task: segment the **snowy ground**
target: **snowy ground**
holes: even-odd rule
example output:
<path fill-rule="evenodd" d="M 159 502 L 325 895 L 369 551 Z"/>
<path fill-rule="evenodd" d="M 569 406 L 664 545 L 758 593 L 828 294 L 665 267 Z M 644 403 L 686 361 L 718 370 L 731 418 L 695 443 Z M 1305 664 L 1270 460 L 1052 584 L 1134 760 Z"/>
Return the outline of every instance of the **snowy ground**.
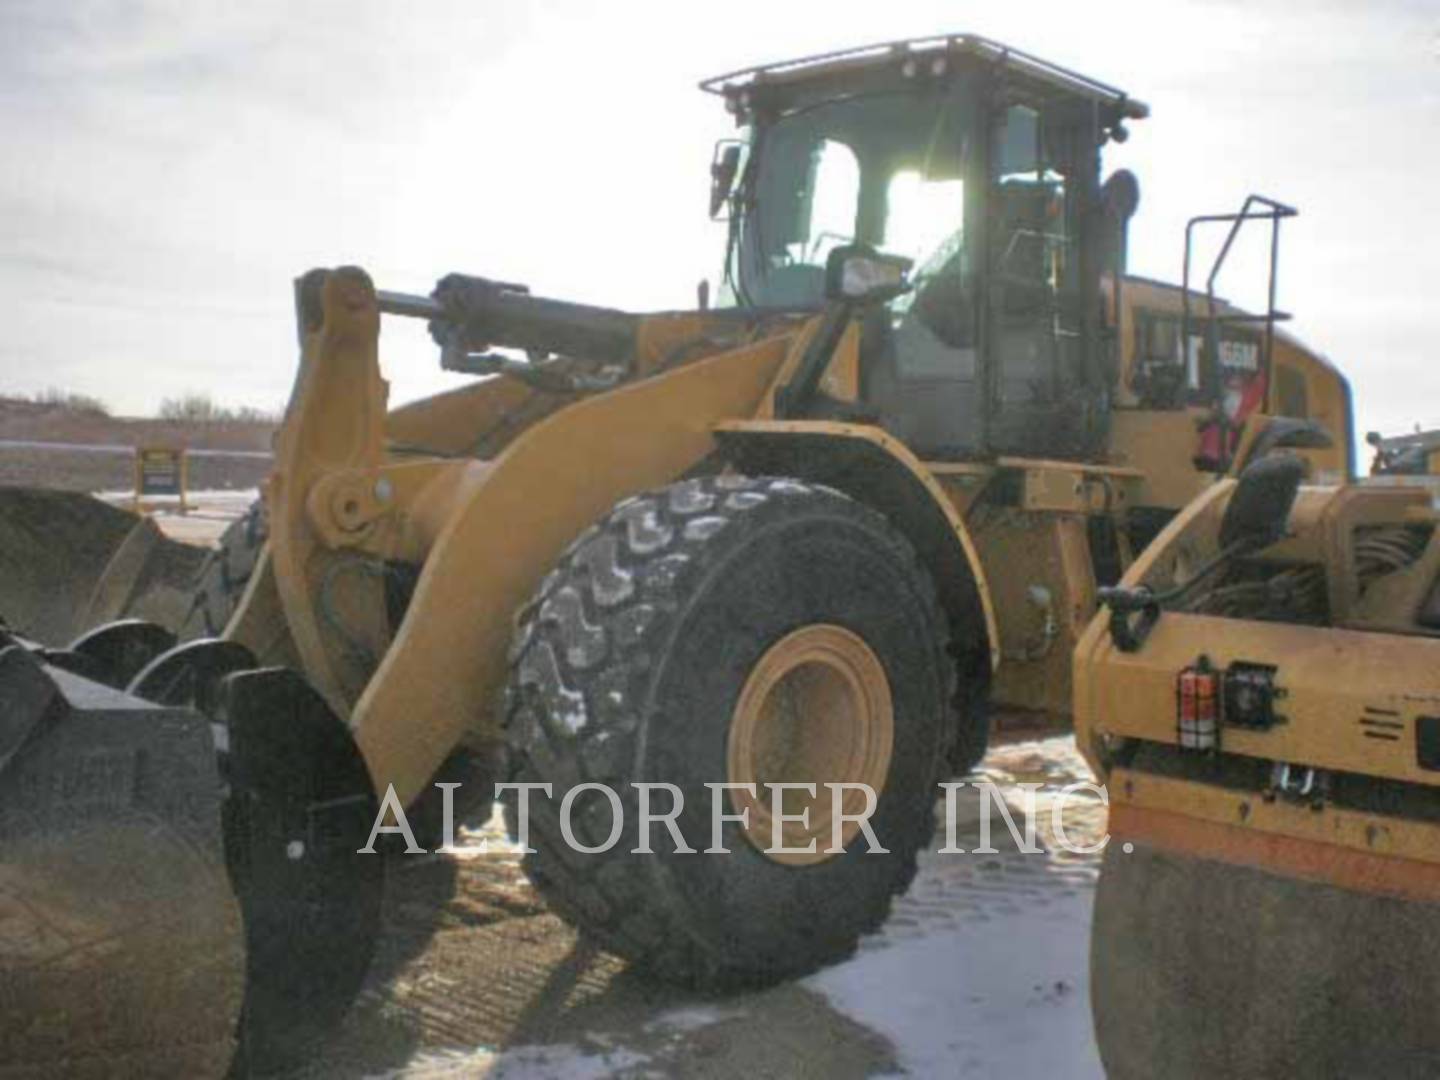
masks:
<path fill-rule="evenodd" d="M 426 875 L 438 875 L 455 893 L 428 934 L 382 943 L 381 968 L 347 1025 L 308 1076 L 449 1078 L 487 1076 L 510 1080 L 679 1077 L 913 1077 L 1102 1078 L 1091 1034 L 1087 972 L 1088 926 L 1098 857 L 1056 850 L 1049 805 L 1042 799 L 1036 817 L 1042 854 L 1021 854 L 995 814 L 994 854 L 941 854 L 942 834 L 884 930 L 865 942 L 855 958 L 803 980 L 759 993 L 707 999 L 646 983 L 612 957 L 584 952 L 571 931 L 540 906 L 518 871 L 518 856 L 502 843 L 498 821 L 486 827 L 491 853 L 456 859 L 433 857 L 415 862 L 386 934 L 423 915 Z M 1002 787 L 1021 827 L 1018 782 L 1044 782 L 1047 791 L 1088 775 L 1068 738 L 1001 747 L 987 762 L 983 773 Z M 1062 821 L 1072 842 L 1088 844 L 1104 833 L 1104 807 L 1078 796 L 1067 803 Z M 979 800 L 966 789 L 959 801 L 959 847 L 975 848 Z"/>
<path fill-rule="evenodd" d="M 192 515 L 202 518 L 223 518 L 232 519 L 241 515 L 259 496 L 259 489 L 253 488 L 189 490 L 186 494 L 188 510 L 186 515 L 180 514 L 178 496 L 145 496 L 145 505 L 159 520 Z M 95 497 L 119 506 L 133 507 L 136 498 L 133 490 L 118 491 L 96 491 Z"/>
<path fill-rule="evenodd" d="M 242 515 L 260 497 L 256 488 L 197 490 L 187 492 L 187 512 L 180 513 L 178 497 L 146 497 L 145 506 L 161 530 L 172 539 L 205 546 L 216 543 L 228 524 Z M 133 509 L 135 500 L 134 491 L 100 491 L 95 493 L 97 498 L 126 509 Z"/>

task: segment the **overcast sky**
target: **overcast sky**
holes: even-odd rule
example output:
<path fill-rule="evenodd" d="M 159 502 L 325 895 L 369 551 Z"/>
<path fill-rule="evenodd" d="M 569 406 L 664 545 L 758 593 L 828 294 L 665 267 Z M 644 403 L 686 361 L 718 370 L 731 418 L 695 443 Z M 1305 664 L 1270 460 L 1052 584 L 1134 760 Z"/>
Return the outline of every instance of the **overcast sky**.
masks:
<path fill-rule="evenodd" d="M 479 0 L 417 3 L 133 3 L 0 0 L 0 372 L 0 394 L 56 387 L 98 395 L 123 413 L 151 412 L 162 398 L 196 389 L 227 403 L 277 408 L 287 395 L 295 361 L 290 280 L 309 266 L 360 263 L 385 287 L 426 293 L 439 275 L 456 270 L 529 283 L 537 293 L 640 309 L 690 306 L 698 279 L 717 273 L 722 238 L 705 217 L 710 146 L 731 129 L 718 100 L 695 89 L 698 79 L 737 67 L 870 42 L 965 29 L 997 38 L 1124 88 L 1153 107 L 1107 164 L 1139 173 L 1143 200 L 1132 230 L 1132 270 L 1178 281 L 1185 218 L 1234 207 L 1252 190 L 1298 204 L 1302 216 L 1286 226 L 1280 277 L 1281 306 L 1296 312 L 1295 332 L 1344 367 L 1355 385 L 1360 429 L 1440 425 L 1440 202 L 1440 0 L 1345 3 L 1108 3 L 732 0 L 722 3 Z M 418 328 L 386 325 L 381 355 L 397 401 L 451 386 Z M 1221 290 L 1253 302 L 1257 285 L 1240 274 Z"/>

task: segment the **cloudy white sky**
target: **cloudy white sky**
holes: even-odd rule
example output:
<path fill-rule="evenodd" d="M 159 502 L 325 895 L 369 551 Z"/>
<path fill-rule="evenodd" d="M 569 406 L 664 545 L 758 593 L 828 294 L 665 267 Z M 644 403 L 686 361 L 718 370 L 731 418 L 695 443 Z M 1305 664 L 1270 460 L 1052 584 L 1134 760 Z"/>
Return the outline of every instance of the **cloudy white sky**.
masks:
<path fill-rule="evenodd" d="M 1184 219 L 1194 213 L 1229 209 L 1254 190 L 1298 204 L 1303 216 L 1286 226 L 1279 291 L 1300 335 L 1341 364 L 1355 383 L 1360 429 L 1440 425 L 1440 355 L 1435 324 L 1440 302 L 1440 0 L 1181 2 L 734 0 L 716 4 L 566 0 L 346 3 L 0 0 L 0 393 L 57 387 L 99 395 L 121 412 L 146 413 L 163 397 L 198 389 L 228 403 L 276 407 L 284 400 L 295 364 L 290 279 L 310 266 L 361 263 L 386 287 L 422 292 L 452 269 L 527 282 L 539 293 L 641 309 L 690 305 L 698 279 L 716 274 L 721 238 L 704 216 L 711 144 L 729 131 L 724 111 L 694 83 L 719 71 L 841 46 L 967 29 L 1006 41 L 1130 90 L 1154 110 L 1109 162 L 1140 174 L 1143 203 L 1132 229 L 1132 269 L 1178 280 Z M 416 328 L 387 327 L 381 352 L 398 401 L 450 385 Z M 1252 300 L 1255 286 L 1241 276 L 1221 289 Z"/>

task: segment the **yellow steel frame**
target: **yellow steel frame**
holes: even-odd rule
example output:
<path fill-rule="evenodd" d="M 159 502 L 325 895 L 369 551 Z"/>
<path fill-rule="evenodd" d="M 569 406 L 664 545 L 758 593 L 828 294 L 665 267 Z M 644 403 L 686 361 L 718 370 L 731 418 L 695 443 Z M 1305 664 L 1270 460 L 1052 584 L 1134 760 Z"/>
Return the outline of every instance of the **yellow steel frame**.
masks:
<path fill-rule="evenodd" d="M 720 436 L 776 432 L 795 437 L 794 468 L 803 470 L 800 443 L 864 443 L 881 456 L 864 467 L 914 482 L 956 553 L 950 563 L 967 569 L 978 597 L 993 664 L 1009 649 L 1014 664 L 998 683 L 1004 700 L 1061 713 L 1068 702 L 1066 651 L 1094 606 L 1085 517 L 1134 504 L 1180 506 L 1210 479 L 1188 461 L 1194 415 L 1117 410 L 1109 461 L 1085 464 L 1020 460 L 966 466 L 923 462 L 876 425 L 775 420 L 775 392 L 790 381 L 819 325 L 819 317 L 774 317 L 740 326 L 700 311 L 640 318 L 630 381 L 606 393 L 577 398 L 543 392 L 503 376 L 389 412 L 377 354 L 379 315 L 373 286 L 360 270 L 340 270 L 324 280 L 320 324 L 306 333 L 300 377 L 279 438 L 274 472 L 267 486 L 272 541 L 226 634 L 249 645 L 266 662 L 298 665 L 338 714 L 349 718 L 376 779 L 409 800 L 458 742 L 493 736 L 512 616 L 569 542 L 622 498 L 698 469 L 722 466 Z M 1044 525 L 1044 541 L 1025 557 L 1002 545 L 988 555 L 969 521 L 977 494 L 998 475 L 1020 472 L 1025 512 Z M 1051 580 L 1059 635 L 1045 657 L 1031 656 L 1035 611 L 1010 599 L 997 603 L 984 569 L 988 557 L 996 580 L 1024 586 Z M 848 328 L 820 383 L 827 397 L 843 401 L 859 398 L 859 328 Z M 391 638 L 382 573 L 392 559 L 422 566 L 409 613 Z M 1160 445 L 1145 435 L 1157 417 L 1170 424 Z M 880 490 L 873 477 L 857 489 Z"/>
<path fill-rule="evenodd" d="M 1122 652 L 1112 641 L 1106 611 L 1092 620 L 1074 654 L 1074 716 L 1078 744 L 1109 789 L 1112 843 L 1132 842 L 1380 894 L 1440 901 L 1440 824 L 1398 812 L 1372 812 L 1320 800 L 1291 801 L 1281 794 L 1205 781 L 1203 772 L 1175 777 L 1116 763 L 1110 752 L 1129 741 L 1177 746 L 1177 674 L 1204 656 L 1218 670 L 1238 661 L 1275 666 L 1279 723 L 1264 731 L 1221 723 L 1218 750 L 1228 755 L 1433 788 L 1440 787 L 1440 772 L 1422 767 L 1416 751 L 1419 718 L 1440 715 L 1440 639 L 1417 632 L 1396 616 L 1382 633 L 1352 621 L 1352 604 L 1361 591 L 1350 557 L 1351 533 L 1360 524 L 1412 522 L 1425 496 L 1408 488 L 1363 487 L 1303 488 L 1290 515 L 1292 536 L 1266 553 L 1273 558 L 1311 562 L 1325 566 L 1333 625 L 1307 626 L 1165 611 L 1136 652 Z M 1162 588 L 1184 577 L 1216 550 L 1219 523 L 1236 481 L 1217 483 L 1176 518 L 1127 573 L 1123 584 Z"/>
<path fill-rule="evenodd" d="M 1415 721 L 1421 715 L 1440 715 L 1440 640 L 1324 627 L 1297 626 L 1170 612 L 1163 614 L 1140 651 L 1124 654 L 1107 642 L 1092 654 L 1091 664 L 1098 665 L 1098 677 L 1081 679 L 1086 700 L 1076 702 L 1076 729 L 1087 736 L 1140 738 L 1153 743 L 1176 745 L 1176 677 L 1203 653 L 1220 670 L 1237 661 L 1275 665 L 1282 698 L 1275 707 L 1286 720 L 1265 731 L 1226 726 L 1221 728 L 1221 750 L 1250 757 L 1431 785 L 1440 784 L 1440 773 L 1421 768 L 1415 757 Z"/>
<path fill-rule="evenodd" d="M 323 319 L 304 342 L 300 378 L 277 443 L 275 468 L 266 488 L 272 542 L 226 635 L 248 645 L 267 662 L 296 663 L 340 717 L 348 717 L 380 791 L 392 783 L 402 801 L 412 800 L 457 743 L 495 734 L 513 616 L 570 541 L 627 495 L 665 484 L 709 459 L 717 448 L 716 429 L 737 418 L 772 416 L 774 393 L 798 364 L 818 320 L 783 324 L 777 333 L 671 367 L 660 362 L 703 317 L 661 316 L 659 328 L 641 332 L 641 364 L 657 373 L 569 403 L 508 436 L 488 461 L 462 455 L 477 429 L 527 398 L 504 378 L 441 397 L 429 424 L 419 406 L 386 416 L 386 385 L 379 373 L 377 346 L 379 315 L 373 286 L 362 271 L 340 270 L 327 275 L 322 292 Z M 892 459 L 931 489 L 985 592 L 965 527 L 919 461 L 878 429 L 855 428 L 851 435 L 878 440 Z M 383 567 L 391 559 L 422 565 L 408 612 L 391 640 L 384 599 Z M 853 388 L 854 331 L 843 338 L 829 388 L 842 395 Z"/>
<path fill-rule="evenodd" d="M 1116 768 L 1110 775 L 1108 789 L 1111 811 L 1109 843 L 1144 842 L 1237 863 L 1251 863 L 1347 885 L 1377 885 L 1382 877 L 1377 864 L 1354 860 L 1346 853 L 1361 853 L 1381 861 L 1400 860 L 1428 867 L 1428 899 L 1440 899 L 1440 824 L 1337 807 L 1263 798 L 1257 792 L 1232 790 L 1205 783 Z M 1402 869 L 1393 887 L 1398 890 L 1415 875 Z M 1260 835 L 1259 843 L 1245 841 L 1239 834 Z"/>

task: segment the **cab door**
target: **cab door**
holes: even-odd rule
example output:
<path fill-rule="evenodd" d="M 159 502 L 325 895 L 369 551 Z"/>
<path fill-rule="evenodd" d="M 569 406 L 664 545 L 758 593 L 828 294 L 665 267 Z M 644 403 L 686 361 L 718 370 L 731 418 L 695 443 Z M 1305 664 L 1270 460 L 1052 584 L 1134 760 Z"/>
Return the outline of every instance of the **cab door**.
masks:
<path fill-rule="evenodd" d="M 979 356 L 979 269 L 983 262 L 975 238 L 983 205 L 983 173 L 977 172 L 977 143 L 983 136 L 977 124 L 973 81 L 961 79 L 943 96 L 914 111 L 925 120 L 908 143 L 897 145 L 867 182 L 864 216 L 875 247 L 914 260 L 911 290 L 867 315 L 861 349 L 866 401 L 877 409 L 885 426 L 925 458 L 948 459 L 979 456 L 983 441 L 983 400 Z"/>
<path fill-rule="evenodd" d="M 1087 372 L 1085 302 L 1080 239 L 1081 170 L 1089 163 L 1074 134 L 1059 119 L 1025 103 L 1013 103 L 1000 109 L 992 129 L 986 227 L 985 332 L 983 346 L 987 442 L 990 453 L 1040 457 L 1082 457 L 1091 451 L 1097 411 L 1109 408 L 1106 393 Z"/>

